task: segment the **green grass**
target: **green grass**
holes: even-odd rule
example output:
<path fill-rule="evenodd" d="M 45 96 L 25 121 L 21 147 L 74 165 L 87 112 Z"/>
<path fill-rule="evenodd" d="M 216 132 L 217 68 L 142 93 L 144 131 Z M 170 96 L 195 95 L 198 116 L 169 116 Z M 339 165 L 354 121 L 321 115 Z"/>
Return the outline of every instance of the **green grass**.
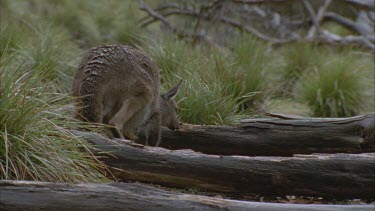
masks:
<path fill-rule="evenodd" d="M 99 181 L 105 178 L 102 172 L 103 165 L 96 160 L 90 153 L 89 145 L 71 134 L 70 129 L 89 126 L 72 118 L 72 111 L 64 108 L 72 102 L 69 96 L 72 79 L 83 52 L 96 45 L 115 43 L 123 43 L 142 47 L 156 61 L 162 72 L 162 91 L 165 91 L 182 79 L 183 83 L 177 98 L 180 109 L 179 114 L 181 121 L 186 123 L 226 125 L 236 123 L 238 119 L 256 115 L 263 111 L 304 115 L 311 111 L 311 115 L 320 116 L 348 116 L 374 111 L 375 103 L 375 79 L 373 54 L 362 50 L 346 48 L 333 48 L 312 43 L 287 44 L 278 48 L 271 47 L 266 43 L 248 35 L 240 34 L 235 37 L 225 37 L 227 46 L 220 48 L 213 48 L 200 43 L 193 45 L 164 32 L 158 23 L 145 28 L 139 28 L 139 20 L 144 13 L 139 11 L 137 1 L 108 0 L 82 0 L 78 1 L 64 0 L 1 0 L 0 51 L 1 64 L 0 71 L 0 146 L 1 178 L 75 182 L 84 181 Z M 326 23 L 321 27 L 330 29 L 341 35 L 347 35 L 347 30 L 330 23 Z M 188 30 L 195 26 L 194 22 L 181 18 L 175 21 L 180 23 Z M 202 23 L 201 27 L 207 27 L 208 32 L 217 25 Z M 159 2 L 148 0 L 148 4 L 156 6 Z"/>
<path fill-rule="evenodd" d="M 25 45 L 25 47 L 20 47 L 19 51 L 23 56 L 27 58 L 27 67 L 37 71 L 39 70 L 46 72 L 45 77 L 43 82 L 54 86 L 56 92 L 67 93 L 70 91 L 71 83 L 71 79 L 75 72 L 80 58 L 76 56 L 81 54 L 81 50 L 71 41 L 65 31 L 47 26 L 42 27 L 40 27 L 40 33 L 36 34 L 32 41 L 33 45 Z"/>
<path fill-rule="evenodd" d="M 361 65 L 357 62 L 352 60 L 352 55 L 348 53 L 330 55 L 325 61 L 316 65 L 312 72 L 308 73 L 301 81 L 301 98 L 306 101 L 310 107 L 314 116 L 331 117 L 340 117 L 351 116 L 359 114 L 361 107 L 364 103 L 364 95 L 365 87 L 363 83 L 363 74 L 360 70 Z"/>
<path fill-rule="evenodd" d="M 27 1 L 19 0 L 7 1 L 5 0 L 4 9 L 1 10 L 9 13 L 21 20 L 26 21 L 34 25 L 38 23 L 48 24 L 57 27 L 62 28 L 69 33 L 71 40 L 83 48 L 89 48 L 96 45 L 112 42 L 131 43 L 137 41 L 138 34 L 141 33 L 137 22 L 140 17 L 138 10 L 138 5 L 136 1 L 131 1 L 111 0 L 107 1 L 95 0 L 83 0 L 77 1 L 63 0 L 59 1 L 51 0 L 33 0 Z"/>
<path fill-rule="evenodd" d="M 162 71 L 163 91 L 167 90 L 181 79 L 183 80 L 183 84 L 177 97 L 181 109 L 180 114 L 180 120 L 187 123 L 200 124 L 233 124 L 239 116 L 248 115 L 252 113 L 249 109 L 241 110 L 240 108 L 249 97 L 244 92 L 242 86 L 238 86 L 237 83 L 245 83 L 243 78 L 232 77 L 231 72 L 239 70 L 229 61 L 234 59 L 230 56 L 215 49 L 210 49 L 202 47 L 193 47 L 184 42 L 173 39 L 166 39 L 158 43 L 149 44 L 147 49 L 160 67 Z"/>
<path fill-rule="evenodd" d="M 313 66 L 322 62 L 323 56 L 325 53 L 324 49 L 317 46 L 312 43 L 305 43 L 298 43 L 287 46 L 280 52 L 284 55 L 285 63 L 283 67 L 283 71 L 281 73 L 280 81 L 280 85 L 278 91 L 281 95 L 288 96 L 292 96 L 295 87 L 295 83 L 307 72 L 311 70 Z"/>
<path fill-rule="evenodd" d="M 105 166 L 92 155 L 89 144 L 73 135 L 70 130 L 79 127 L 85 127 L 84 123 L 81 123 L 71 118 L 71 111 L 63 109 L 70 101 L 69 97 L 65 95 L 51 92 L 52 89 L 47 85 L 41 86 L 40 78 L 45 78 L 49 73 L 49 71 L 43 72 L 39 70 L 29 69 L 25 69 L 25 61 L 13 55 L 1 56 L 0 80 L 1 78 L 0 94 L 0 179 L 31 180 L 35 180 L 61 182 L 93 182 L 108 181 L 103 172 Z"/>
<path fill-rule="evenodd" d="M 283 47 L 279 49 L 273 49 L 265 43 L 247 35 L 243 34 L 232 39 L 227 48 L 219 49 L 213 49 L 203 46 L 197 46 L 193 47 L 182 41 L 176 41 L 173 36 L 168 36 L 159 29 L 157 23 L 147 29 L 140 29 L 137 22 L 142 15 L 138 10 L 138 4 L 134 1 L 123 2 L 119 0 L 112 0 L 105 2 L 98 0 L 82 0 L 77 2 L 66 0 L 61 1 L 51 0 L 36 0 L 26 1 L 20 0 L 6 1 L 2 0 L 2 8 L 1 35 L 0 50 L 3 55 L 3 49 L 10 51 L 20 51 L 22 55 L 29 58 L 25 64 L 26 68 L 41 69 L 49 71 L 48 78 L 43 79 L 43 83 L 53 84 L 56 92 L 67 93 L 70 88 L 71 78 L 82 55 L 82 51 L 90 47 L 106 43 L 115 43 L 119 42 L 142 46 L 149 51 L 163 71 L 164 91 L 182 78 L 185 82 L 178 98 L 182 110 L 180 114 L 183 121 L 202 124 L 228 124 L 232 122 L 233 116 L 244 115 L 257 112 L 257 108 L 276 94 L 278 99 L 284 96 L 288 100 L 299 100 L 295 96 L 300 95 L 294 84 L 299 83 L 301 77 L 311 72 L 315 67 L 325 63 L 325 57 L 338 52 L 330 52 L 321 47 L 314 44 L 299 43 Z M 367 96 L 371 96 L 370 82 L 366 82 Z M 217 105 L 217 101 L 229 103 L 227 107 Z M 147 1 L 152 5 L 158 5 L 153 1 Z M 327 24 L 328 28 L 336 26 Z M 369 103 L 367 110 L 372 109 Z M 194 104 L 196 109 L 191 109 Z M 160 41 L 155 40 L 156 36 Z"/>
<path fill-rule="evenodd" d="M 0 165 L 1 179 L 36 180 L 59 182 L 93 182 L 108 181 L 103 172 L 105 166 L 92 155 L 90 145 L 83 140 L 74 136 L 69 130 L 79 128 L 91 128 L 91 126 L 73 119 L 72 110 L 70 105 L 72 101 L 68 94 L 71 86 L 72 77 L 76 69 L 82 51 L 72 38 L 69 30 L 61 25 L 54 25 L 46 21 L 42 14 L 50 5 L 40 1 L 7 1 L 7 5 L 1 7 L 1 36 L 0 49 L 1 53 L 0 82 Z M 34 13 L 23 13 L 26 9 L 32 9 Z"/>
<path fill-rule="evenodd" d="M 78 56 L 82 51 L 71 39 L 68 32 L 64 28 L 58 27 L 42 22 L 32 22 L 32 20 L 26 19 L 8 14 L 12 11 L 7 11 L 4 15 L 6 21 L 1 21 L 1 26 L 0 31 L 1 35 L 0 50 L 2 56 L 5 53 L 17 54 L 16 56 L 21 56 L 25 58 L 25 68 L 33 69 L 36 71 L 41 70 L 44 72 L 48 72 L 48 74 L 44 74 L 43 82 L 53 86 L 56 92 L 65 93 L 69 92 L 71 85 L 71 79 L 74 74 L 77 65 L 80 59 Z"/>
<path fill-rule="evenodd" d="M 240 38 L 234 40 L 232 45 L 234 56 L 234 64 L 236 71 L 233 73 L 236 80 L 234 84 L 239 92 L 237 95 L 247 95 L 253 93 L 254 95 L 250 102 L 252 106 L 255 101 L 261 101 L 264 94 L 265 94 L 266 84 L 267 79 L 265 75 L 269 64 L 273 62 L 270 56 L 270 52 L 267 52 L 268 48 L 266 43 L 260 41 L 250 36 L 245 36 L 245 35 Z"/>
<path fill-rule="evenodd" d="M 300 116 L 307 116 L 311 115 L 310 109 L 308 105 L 303 101 L 297 101 L 296 99 L 283 97 L 279 98 L 274 97 L 266 100 L 265 101 L 262 105 L 264 110 L 271 113 L 281 113 Z"/>

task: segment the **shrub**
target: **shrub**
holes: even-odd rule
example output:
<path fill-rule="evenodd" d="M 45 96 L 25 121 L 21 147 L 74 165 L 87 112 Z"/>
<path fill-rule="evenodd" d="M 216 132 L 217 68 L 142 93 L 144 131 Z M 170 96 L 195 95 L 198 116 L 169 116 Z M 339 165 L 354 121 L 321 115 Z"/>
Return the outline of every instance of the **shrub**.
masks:
<path fill-rule="evenodd" d="M 282 54 L 284 55 L 285 65 L 281 74 L 281 79 L 280 83 L 281 85 L 278 90 L 282 95 L 287 96 L 293 96 L 293 91 L 295 84 L 299 79 L 302 76 L 308 71 L 311 70 L 312 66 L 322 62 L 321 59 L 322 58 L 321 54 L 324 54 L 324 50 L 322 48 L 318 48 L 315 44 L 303 42 L 301 43 L 297 43 L 293 45 L 289 46 L 282 50 Z"/>
<path fill-rule="evenodd" d="M 34 45 L 25 44 L 24 47 L 20 47 L 18 51 L 26 58 L 25 63 L 25 67 L 37 71 L 43 72 L 44 77 L 42 81 L 47 84 L 51 85 L 51 89 L 53 87 L 55 92 L 66 93 L 70 91 L 72 78 L 77 68 L 79 57 L 76 56 L 81 54 L 81 50 L 72 42 L 69 39 L 69 35 L 63 30 L 59 28 L 54 28 L 48 25 L 43 27 L 36 26 L 38 33 L 32 34 L 30 42 Z"/>
<path fill-rule="evenodd" d="M 232 45 L 234 56 L 234 63 L 236 70 L 234 74 L 236 79 L 236 83 L 234 85 L 238 87 L 236 89 L 241 91 L 237 95 L 242 96 L 240 95 L 256 94 L 252 97 L 251 104 L 257 101 L 261 101 L 266 87 L 266 78 L 265 74 L 267 70 L 267 65 L 272 63 L 270 56 L 266 55 L 268 54 L 267 50 L 268 48 L 266 44 L 250 36 L 244 36 L 240 38 L 235 40 Z"/>
<path fill-rule="evenodd" d="M 5 52 L 16 54 L 15 57 L 24 57 L 24 68 L 36 71 L 40 70 L 44 72 L 48 71 L 48 74 L 44 74 L 47 78 L 43 78 L 43 82 L 53 86 L 56 92 L 66 93 L 70 90 L 71 84 L 71 79 L 77 67 L 81 51 L 78 47 L 72 40 L 67 30 L 63 27 L 55 26 L 33 17 L 23 17 L 26 15 L 17 14 L 10 6 L 0 15 L 6 17 L 5 21 L 1 20 L 1 34 L 2 38 L 0 43 L 1 55 Z M 23 7 L 19 5 L 13 5 L 13 7 L 17 6 L 21 7 L 18 11 L 19 14 Z M 10 4 L 16 4 L 21 2 L 16 0 Z M 35 7 L 43 5 L 47 6 L 43 4 L 34 4 Z"/>
<path fill-rule="evenodd" d="M 331 117 L 335 117 L 350 116 L 358 114 L 364 99 L 364 87 L 362 83 L 363 79 L 362 75 L 358 68 L 360 67 L 357 62 L 353 61 L 351 58 L 351 54 L 333 54 L 322 63 L 316 65 L 313 71 L 305 75 L 301 80 L 301 93 L 302 99 L 306 100 L 312 111 L 314 116 Z"/>
<path fill-rule="evenodd" d="M 172 86 L 183 78 L 183 83 L 177 98 L 181 109 L 179 113 L 182 122 L 197 124 L 229 124 L 234 123 L 238 116 L 250 114 L 249 110 L 240 111 L 240 106 L 243 102 L 243 96 L 237 95 L 233 92 L 234 88 L 234 84 L 236 84 L 235 77 L 227 78 L 232 68 L 230 61 L 228 64 L 224 62 L 232 59 L 214 49 L 205 49 L 204 47 L 190 46 L 184 42 L 171 39 L 167 39 L 157 43 L 150 44 L 147 50 L 157 62 L 162 71 L 162 78 L 164 91 Z"/>
<path fill-rule="evenodd" d="M 73 135 L 69 129 L 81 126 L 88 127 L 81 123 L 76 121 L 70 117 L 70 113 L 64 108 L 70 100 L 67 96 L 61 94 L 51 93 L 51 88 L 47 85 L 42 85 L 41 79 L 49 76 L 49 71 L 44 72 L 40 70 L 36 71 L 33 69 L 25 70 L 23 64 L 26 62 L 13 55 L 9 55 L 1 57 L 0 78 L 1 82 L 0 89 L 0 179 L 25 180 L 37 180 L 57 182 L 98 182 L 107 180 L 103 173 L 104 165 L 99 162 L 91 153 L 89 144 Z"/>

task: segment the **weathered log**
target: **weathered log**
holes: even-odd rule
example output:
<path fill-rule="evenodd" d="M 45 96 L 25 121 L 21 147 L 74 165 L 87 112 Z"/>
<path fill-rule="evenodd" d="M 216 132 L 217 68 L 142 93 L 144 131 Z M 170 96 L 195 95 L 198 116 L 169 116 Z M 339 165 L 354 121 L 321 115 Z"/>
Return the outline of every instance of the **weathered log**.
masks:
<path fill-rule="evenodd" d="M 161 148 L 145 146 L 122 140 L 118 140 L 118 143 L 108 144 L 117 140 L 109 140 L 92 133 L 75 132 L 76 134 L 90 141 L 98 150 L 109 152 L 113 155 L 106 158 L 102 158 L 104 162 L 115 169 L 113 173 L 122 180 L 133 180 L 147 182 L 175 187 L 192 188 L 216 192 L 225 192 L 233 194 L 253 196 L 257 195 L 276 196 L 292 195 L 319 196 L 336 199 L 357 197 L 362 198 L 374 198 L 375 176 L 375 153 L 359 154 L 327 154 L 297 155 L 293 157 L 259 157 L 227 156 L 207 155 L 194 152 L 190 150 L 179 150 L 173 151 Z"/>
<path fill-rule="evenodd" d="M 289 119 L 251 119 L 243 121 L 240 125 L 231 127 L 229 126 L 205 126 L 183 125 L 179 130 L 173 131 L 167 129 L 163 129 L 161 146 L 170 149 L 190 149 L 207 154 L 228 155 L 265 156 L 291 156 L 295 154 L 328 153 L 334 153 L 341 152 L 350 153 L 375 152 L 375 113 L 365 115 L 348 118 L 297 118 L 289 116 Z"/>
<path fill-rule="evenodd" d="M 325 205 L 303 204 L 282 204 L 272 203 L 250 202 L 232 200 L 202 196 L 177 193 L 158 189 L 141 184 L 129 183 L 95 184 L 73 184 L 39 182 L 19 181 L 10 181 L 0 180 L 0 210 L 26 210 L 30 211 L 37 210 L 100 210 L 161 210 L 263 210 L 274 211 L 299 210 L 304 211 L 321 210 L 325 211 L 338 210 L 348 211 L 351 210 L 373 210 L 373 205 Z"/>

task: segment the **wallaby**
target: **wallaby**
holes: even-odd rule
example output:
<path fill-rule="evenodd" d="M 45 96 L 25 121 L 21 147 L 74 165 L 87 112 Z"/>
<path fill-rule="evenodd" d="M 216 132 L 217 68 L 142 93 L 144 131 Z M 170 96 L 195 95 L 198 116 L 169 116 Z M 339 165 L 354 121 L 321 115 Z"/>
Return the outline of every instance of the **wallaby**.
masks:
<path fill-rule="evenodd" d="M 159 69 L 153 60 L 142 51 L 126 45 L 106 45 L 93 48 L 83 58 L 79 66 L 73 82 L 72 94 L 79 100 L 80 107 L 78 114 L 86 121 L 113 125 L 119 137 L 134 140 L 138 139 L 139 131 L 143 131 L 147 144 L 158 146 L 160 142 L 161 125 L 165 126 L 172 130 L 179 128 L 179 121 L 177 115 L 177 104 L 173 98 L 178 92 L 181 82 L 176 85 L 164 94 L 160 95 L 160 73 Z"/>

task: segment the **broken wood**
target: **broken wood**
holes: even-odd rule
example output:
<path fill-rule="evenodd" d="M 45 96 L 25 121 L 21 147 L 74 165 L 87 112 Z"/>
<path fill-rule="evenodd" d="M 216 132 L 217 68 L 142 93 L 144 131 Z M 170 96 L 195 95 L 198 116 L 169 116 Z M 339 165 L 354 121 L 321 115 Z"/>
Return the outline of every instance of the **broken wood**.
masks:
<path fill-rule="evenodd" d="M 348 118 L 307 118 L 284 115 L 287 119 L 256 119 L 244 120 L 239 126 L 210 126 L 182 125 L 179 130 L 173 131 L 167 129 L 163 129 L 161 147 L 172 149 L 190 149 L 207 154 L 226 155 L 269 156 L 293 156 L 293 154 L 330 153 L 344 152 L 349 153 L 375 152 L 375 113 Z"/>
<path fill-rule="evenodd" d="M 24 181 L 14 181 L 0 180 L 0 209 L 3 210 L 105 210 L 189 210 L 249 210 L 254 209 L 258 210 L 279 211 L 295 210 L 304 211 L 320 210 L 324 211 L 337 210 L 349 211 L 352 210 L 372 210 L 373 205 L 327 205 L 305 204 L 283 204 L 273 203 L 251 202 L 232 200 L 203 196 L 184 194 L 162 190 L 141 184 L 133 183 L 90 184 L 75 184 L 55 183 Z"/>
<path fill-rule="evenodd" d="M 197 188 L 201 190 L 252 196 L 258 195 L 275 196 L 293 195 L 316 196 L 339 199 L 348 198 L 375 198 L 374 192 L 375 182 L 375 153 L 361 154 L 357 155 L 351 154 L 324 154 L 302 155 L 291 157 L 252 157 L 207 155 L 194 152 L 190 150 L 181 150 L 173 151 L 161 148 L 145 146 L 122 140 L 110 140 L 93 133 L 77 132 L 76 134 L 91 142 L 99 151 L 110 152 L 112 156 L 101 158 L 106 164 L 114 169 L 113 174 L 118 178 L 124 180 L 132 180 L 175 187 L 188 188 Z"/>

